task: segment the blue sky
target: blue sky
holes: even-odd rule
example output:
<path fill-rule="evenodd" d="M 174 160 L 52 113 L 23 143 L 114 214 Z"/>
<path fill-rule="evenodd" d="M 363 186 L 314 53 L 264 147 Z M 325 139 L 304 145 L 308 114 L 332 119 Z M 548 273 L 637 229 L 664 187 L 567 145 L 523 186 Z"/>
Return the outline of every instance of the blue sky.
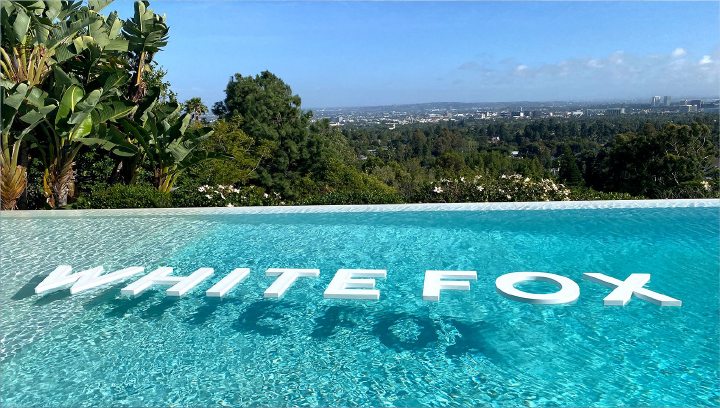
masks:
<path fill-rule="evenodd" d="M 227 0 L 194 2 L 165 0 L 150 2 L 155 12 L 166 13 L 171 30 L 170 45 L 156 58 L 169 72 L 168 78 L 182 100 L 198 95 L 209 105 L 223 98 L 228 78 L 236 72 L 251 76 L 267 69 L 281 77 L 302 98 L 304 107 L 377 105 L 441 101 L 479 102 L 500 101 L 647 99 L 652 95 L 691 96 L 717 96 L 720 92 L 720 3 L 716 2 L 270 2 L 250 2 Z M 131 0 L 119 0 L 112 6 L 126 16 L 132 12 Z"/>

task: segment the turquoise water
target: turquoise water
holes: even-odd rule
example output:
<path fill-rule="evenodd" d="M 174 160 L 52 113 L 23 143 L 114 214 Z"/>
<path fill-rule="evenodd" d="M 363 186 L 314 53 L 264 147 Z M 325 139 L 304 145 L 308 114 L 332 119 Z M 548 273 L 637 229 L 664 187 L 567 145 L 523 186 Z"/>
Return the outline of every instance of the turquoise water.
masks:
<path fill-rule="evenodd" d="M 720 406 L 719 208 L 670 208 L 666 209 L 361 213 L 242 215 L 54 217 L 2 217 L 0 252 L 0 407 L 231 406 L 429 406 L 452 405 L 545 406 Z M 180 276 L 201 267 L 214 267 L 217 274 L 180 299 L 166 297 L 163 289 L 154 289 L 132 300 L 118 293 L 128 282 L 71 296 L 67 290 L 43 296 L 33 295 L 34 287 L 61 262 L 79 269 L 102 265 L 108 270 L 130 266 L 173 266 Z M 573 305 L 537 306 L 506 300 L 494 291 L 495 278 L 512 271 L 545 271 L 567 276 L 580 284 L 581 298 Z M 581 278 L 588 270 L 623 279 L 630 273 L 652 273 L 648 288 L 684 301 L 681 308 L 659 307 L 634 297 L 626 307 L 603 307 L 602 299 L 610 290 Z M 388 269 L 387 279 L 378 281 L 380 301 L 323 300 L 323 291 L 338 268 Z M 440 303 L 422 302 L 423 275 L 426 269 L 476 270 L 479 276 L 469 292 L 443 292 Z M 301 278 L 281 300 L 264 300 L 261 295 L 273 279 L 263 275 L 269 267 L 321 268 L 319 279 Z M 204 291 L 235 267 L 251 267 L 250 277 L 221 300 L 204 297 Z"/>

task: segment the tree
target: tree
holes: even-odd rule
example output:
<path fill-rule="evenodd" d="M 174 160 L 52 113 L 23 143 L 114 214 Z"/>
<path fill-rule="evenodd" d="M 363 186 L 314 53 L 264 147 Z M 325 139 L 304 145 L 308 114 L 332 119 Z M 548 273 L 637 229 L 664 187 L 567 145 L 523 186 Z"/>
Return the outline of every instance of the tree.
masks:
<path fill-rule="evenodd" d="M 150 68 L 150 64 L 155 54 L 167 45 L 169 29 L 167 25 L 165 16 L 156 15 L 150 8 L 148 1 L 136 1 L 133 17 L 125 22 L 122 27 L 124 37 L 129 41 L 130 65 L 134 72 L 130 90 L 132 100 L 137 102 L 144 97 L 147 91 L 147 85 L 145 81 L 145 75 Z"/>
<path fill-rule="evenodd" d="M 184 170 L 205 159 L 218 156 L 203 150 L 199 148 L 200 144 L 212 134 L 212 129 L 208 127 L 190 127 L 190 114 L 180 114 L 181 108 L 176 104 L 160 105 L 148 113 L 146 120 L 140 125 L 128 119 L 122 119 L 121 123 L 138 145 L 125 144 L 121 146 L 127 149 L 137 148 L 135 155 L 139 156 L 141 161 L 147 158 L 153 167 L 154 184 L 159 191 L 168 193 L 172 189 L 176 179 Z"/>
<path fill-rule="evenodd" d="M 0 50 L 0 101 L 2 112 L 2 138 L 0 142 L 0 195 L 3 209 L 13 209 L 18 199 L 27 186 L 27 169 L 19 163 L 22 145 L 32 129 L 43 120 L 43 116 L 56 108 L 56 103 L 47 99 L 48 95 L 39 88 L 55 68 L 57 72 L 56 64 L 73 56 L 75 44 L 71 42 L 85 26 L 90 25 L 92 18 L 77 13 L 80 8 L 80 3 L 60 2 L 46 2 L 24 3 L 9 0 L 2 2 L 0 9 L 0 30 L 2 46 Z M 72 14 L 77 16 L 66 24 L 58 25 L 52 23 L 53 18 L 62 18 Z M 92 10 L 98 8 L 97 1 L 91 1 L 88 7 Z"/>
<path fill-rule="evenodd" d="M 201 98 L 197 97 L 193 97 L 184 103 L 184 109 L 186 113 L 190 114 L 191 120 L 197 122 L 201 120 L 202 116 L 208 112 L 207 106 L 202 102 Z"/>
<path fill-rule="evenodd" d="M 270 150 L 268 146 L 256 144 L 254 140 L 242 131 L 240 121 L 236 119 L 221 119 L 213 123 L 213 134 L 201 143 L 201 149 L 228 157 L 224 158 L 208 159 L 189 168 L 186 173 L 188 178 L 199 184 L 216 185 L 227 185 L 246 184 L 254 174 L 255 170 L 261 161 L 270 155 Z"/>
<path fill-rule="evenodd" d="M 581 171 L 577 164 L 576 158 L 569 145 L 565 145 L 563 149 L 563 153 L 560 159 L 560 164 L 559 175 L 561 180 L 568 186 L 582 186 L 584 182 Z"/>
<path fill-rule="evenodd" d="M 718 174 L 717 162 L 718 148 L 713 142 L 710 128 L 706 125 L 695 123 L 688 125 L 668 123 L 659 130 L 647 125 L 640 133 L 624 133 L 619 135 L 601 151 L 595 163 L 596 167 L 595 172 L 601 176 L 597 178 L 598 185 L 594 187 L 608 191 L 617 191 L 654 198 L 675 198 L 688 195 L 686 187 L 692 184 L 698 184 L 708 180 L 717 180 Z"/>
<path fill-rule="evenodd" d="M 327 163 L 326 145 L 316 132 L 310 132 L 310 122 L 312 112 L 302 112 L 300 97 L 293 94 L 291 88 L 279 78 L 267 70 L 253 77 L 236 74 L 230 80 L 226 88 L 226 96 L 224 101 L 214 106 L 213 113 L 228 120 L 239 120 L 242 131 L 253 138 L 255 144 L 265 146 L 269 149 L 271 160 L 262 160 L 256 169 L 257 181 L 261 186 L 279 193 L 288 198 L 296 198 L 302 189 L 307 188 L 307 176 L 315 172 L 320 172 Z"/>
<path fill-rule="evenodd" d="M 21 196 L 27 185 L 27 169 L 18 163 L 21 145 L 26 137 L 32 138 L 31 132 L 44 118 L 57 107 L 51 104 L 47 105 L 47 95 L 38 88 L 28 86 L 26 83 L 19 83 L 8 89 L 3 87 L 0 96 L 0 107 L 2 126 L 2 150 L 0 154 L 0 202 L 2 209 L 7 210 L 15 209 L 17 200 Z"/>

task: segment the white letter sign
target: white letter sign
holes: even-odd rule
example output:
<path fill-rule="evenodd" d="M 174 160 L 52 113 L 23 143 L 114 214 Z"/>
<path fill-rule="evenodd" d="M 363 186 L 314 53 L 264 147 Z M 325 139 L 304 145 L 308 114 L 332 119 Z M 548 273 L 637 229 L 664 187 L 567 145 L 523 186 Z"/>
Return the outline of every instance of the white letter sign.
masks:
<path fill-rule="evenodd" d="M 425 274 L 423 293 L 423 300 L 430 301 L 440 301 L 440 290 L 464 290 L 466 291 L 470 289 L 470 284 L 469 280 L 477 280 L 477 271 L 453 271 L 431 270 L 427 270 Z"/>
<path fill-rule="evenodd" d="M 235 286 L 244 280 L 248 275 L 251 269 L 247 268 L 237 268 L 232 271 L 226 276 L 206 291 L 206 296 L 211 297 L 223 297 Z"/>
<path fill-rule="evenodd" d="M 72 267 L 68 265 L 60 265 L 43 280 L 35 289 L 35 294 L 40 294 L 61 289 L 71 285 L 70 293 L 75 294 L 93 288 L 126 279 L 143 271 L 144 267 L 132 267 L 126 268 L 110 273 L 103 275 L 104 268 L 100 266 L 72 274 Z"/>
<path fill-rule="evenodd" d="M 604 306 L 625 306 L 630 300 L 633 294 L 639 298 L 650 302 L 660 306 L 681 306 L 682 302 L 680 300 L 643 288 L 644 285 L 649 282 L 651 274 L 631 274 L 624 282 L 601 273 L 584 273 L 585 280 L 586 279 L 614 289 L 604 300 Z"/>
<path fill-rule="evenodd" d="M 285 293 L 295 282 L 300 277 L 317 277 L 321 274 L 319 269 L 302 269 L 280 268 L 271 268 L 266 271 L 266 276 L 279 276 L 268 289 L 264 293 L 264 298 L 281 298 Z"/>
<path fill-rule="evenodd" d="M 559 275 L 542 272 L 515 272 L 502 275 L 496 279 L 496 289 L 499 294 L 510 299 L 522 302 L 534 304 L 559 304 L 572 303 L 578 299 L 580 292 L 578 285 L 570 279 Z M 530 293 L 517 289 L 514 285 L 525 281 L 540 281 L 552 283 L 561 288 L 557 292 L 546 294 L 538 294 Z"/>
<path fill-rule="evenodd" d="M 386 278 L 387 274 L 386 270 L 345 269 L 339 269 L 328 286 L 324 293 L 324 298 L 373 300 L 378 300 L 380 296 L 379 290 L 375 289 L 375 278 Z M 366 279 L 356 279 L 358 278 L 368 278 Z"/>
<path fill-rule="evenodd" d="M 122 295 L 138 296 L 150 288 L 155 285 L 170 286 L 166 291 L 167 295 L 176 297 L 184 295 L 201 282 L 213 274 L 213 268 L 201 268 L 187 276 L 168 276 L 173 272 L 173 268 L 169 267 L 161 267 L 132 283 L 121 290 Z"/>

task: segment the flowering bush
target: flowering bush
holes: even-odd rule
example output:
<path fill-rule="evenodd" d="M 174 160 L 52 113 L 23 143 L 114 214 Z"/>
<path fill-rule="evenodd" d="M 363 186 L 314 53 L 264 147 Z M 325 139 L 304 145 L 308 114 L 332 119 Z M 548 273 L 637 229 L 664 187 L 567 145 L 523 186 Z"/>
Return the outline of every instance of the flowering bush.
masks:
<path fill-rule="evenodd" d="M 284 205 L 286 204 L 279 193 L 267 193 L 261 188 L 254 186 L 249 186 L 238 188 L 231 185 L 218 185 L 216 186 L 205 185 L 195 188 L 186 187 L 173 192 L 173 205 L 180 207 L 220 207 L 253 206 Z"/>
<path fill-rule="evenodd" d="M 535 180 L 518 174 L 502 175 L 498 178 L 493 178 L 481 175 L 477 175 L 471 178 L 462 177 L 458 179 L 443 179 L 432 183 L 427 191 L 422 194 L 421 200 L 428 202 L 496 202 L 519 201 L 565 201 L 570 200 L 571 190 L 560 184 L 548 179 Z"/>

